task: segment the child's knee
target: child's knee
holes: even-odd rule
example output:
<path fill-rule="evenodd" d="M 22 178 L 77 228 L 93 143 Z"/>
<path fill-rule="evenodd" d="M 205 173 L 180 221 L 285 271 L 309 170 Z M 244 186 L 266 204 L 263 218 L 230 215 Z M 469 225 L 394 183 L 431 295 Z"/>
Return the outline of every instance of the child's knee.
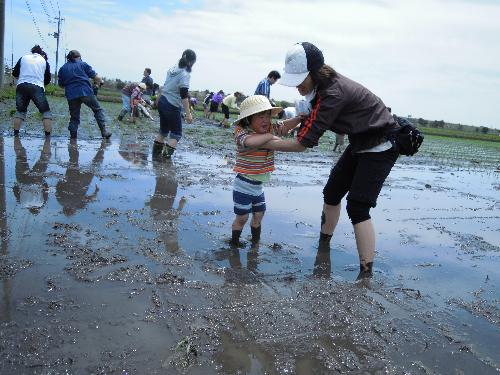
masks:
<path fill-rule="evenodd" d="M 254 226 L 255 227 L 260 225 L 262 221 L 265 211 L 260 211 L 262 212 L 254 212 L 252 216 L 252 226 Z"/>
<path fill-rule="evenodd" d="M 248 219 L 249 215 L 247 214 L 243 215 L 236 215 L 234 222 L 236 224 L 240 226 L 244 226 L 246 223 Z"/>

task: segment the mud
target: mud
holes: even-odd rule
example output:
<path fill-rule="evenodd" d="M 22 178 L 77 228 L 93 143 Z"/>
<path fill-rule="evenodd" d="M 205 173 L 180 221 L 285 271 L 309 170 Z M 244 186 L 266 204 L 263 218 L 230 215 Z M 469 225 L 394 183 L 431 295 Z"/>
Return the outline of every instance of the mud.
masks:
<path fill-rule="evenodd" d="M 236 250 L 227 245 L 233 216 L 231 195 L 233 148 L 230 131 L 200 119 L 184 127 L 185 135 L 172 161 L 152 161 L 151 143 L 158 124 L 143 120 L 134 125 L 110 121 L 111 142 L 102 142 L 90 113 L 84 110 L 77 143 L 67 139 L 65 102 L 53 100 L 52 109 L 57 115 L 52 138 L 45 142 L 36 115 L 27 121 L 19 138 L 11 137 L 8 101 L 0 104 L 3 135 L 0 139 L 0 232 L 2 241 L 0 263 L 0 374 L 194 374 L 469 373 L 494 374 L 500 372 L 500 323 L 498 277 L 500 246 L 498 178 L 500 150 L 493 145 L 428 138 L 418 156 L 400 159 L 388 179 L 372 215 L 376 226 L 378 247 L 373 279 L 356 283 L 358 264 L 352 227 L 343 212 L 329 252 L 316 248 L 323 186 L 338 155 L 331 152 L 333 139 L 325 138 L 317 150 L 296 155 L 278 155 L 271 183 L 265 189 L 268 208 L 259 245 L 252 245 L 247 227 L 243 234 L 243 245 Z M 118 113 L 119 105 L 105 104 L 109 115 Z"/>

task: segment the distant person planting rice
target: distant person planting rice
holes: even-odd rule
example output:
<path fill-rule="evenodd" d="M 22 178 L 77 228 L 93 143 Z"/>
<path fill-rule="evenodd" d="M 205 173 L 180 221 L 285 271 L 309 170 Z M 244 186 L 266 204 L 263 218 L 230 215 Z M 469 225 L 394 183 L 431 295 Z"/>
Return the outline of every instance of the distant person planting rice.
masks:
<path fill-rule="evenodd" d="M 219 104 L 223 102 L 224 97 L 224 92 L 222 89 L 212 96 L 210 103 L 210 108 L 208 118 L 211 119 L 209 118 L 215 119 L 215 115 L 218 111 Z"/>
<path fill-rule="evenodd" d="M 241 97 L 243 95 L 239 92 L 235 92 L 235 93 L 227 95 L 223 100 L 221 104 L 221 108 L 224 115 L 224 117 L 220 124 L 224 127 L 229 125 L 229 112 L 231 108 L 240 110 L 239 109 L 237 102 Z"/>

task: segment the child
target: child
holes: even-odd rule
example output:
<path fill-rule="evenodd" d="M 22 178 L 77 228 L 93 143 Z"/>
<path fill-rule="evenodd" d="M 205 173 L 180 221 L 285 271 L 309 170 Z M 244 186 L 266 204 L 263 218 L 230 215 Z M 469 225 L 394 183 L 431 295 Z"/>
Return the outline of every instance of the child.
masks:
<path fill-rule="evenodd" d="M 261 223 L 266 207 L 262 184 L 268 181 L 271 173 L 274 169 L 274 152 L 260 147 L 268 141 L 279 138 L 274 136 L 271 121 L 271 117 L 278 114 L 282 109 L 278 107 L 272 107 L 267 97 L 260 95 L 253 95 L 244 100 L 240 107 L 240 114 L 235 123 L 235 140 L 237 147 L 236 163 L 233 169 L 237 174 L 234 181 L 233 190 L 234 212 L 236 216 L 232 225 L 232 233 L 231 246 L 238 246 L 242 230 L 248 219 L 250 211 L 252 215 L 251 226 L 252 243 L 257 243 L 260 239 Z"/>

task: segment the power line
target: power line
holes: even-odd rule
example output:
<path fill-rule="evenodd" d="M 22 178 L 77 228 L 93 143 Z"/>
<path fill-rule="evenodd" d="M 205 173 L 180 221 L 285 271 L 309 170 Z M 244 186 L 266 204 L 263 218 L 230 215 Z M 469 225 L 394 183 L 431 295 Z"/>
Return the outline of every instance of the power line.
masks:
<path fill-rule="evenodd" d="M 52 2 L 53 1 L 49 0 L 49 3 L 52 10 L 52 13 L 55 14 L 56 13 Z"/>
<path fill-rule="evenodd" d="M 43 10 L 47 17 L 49 25 L 51 23 L 52 23 L 51 17 L 52 17 L 49 13 L 46 5 L 44 0 L 40 0 L 41 5 Z"/>
<path fill-rule="evenodd" d="M 39 28 L 35 18 L 28 0 L 24 0 L 26 4 L 33 21 L 35 27 L 41 40 L 42 40 L 46 47 L 46 48 L 50 50 L 49 46 L 48 48 L 48 44 L 45 40 Z"/>

